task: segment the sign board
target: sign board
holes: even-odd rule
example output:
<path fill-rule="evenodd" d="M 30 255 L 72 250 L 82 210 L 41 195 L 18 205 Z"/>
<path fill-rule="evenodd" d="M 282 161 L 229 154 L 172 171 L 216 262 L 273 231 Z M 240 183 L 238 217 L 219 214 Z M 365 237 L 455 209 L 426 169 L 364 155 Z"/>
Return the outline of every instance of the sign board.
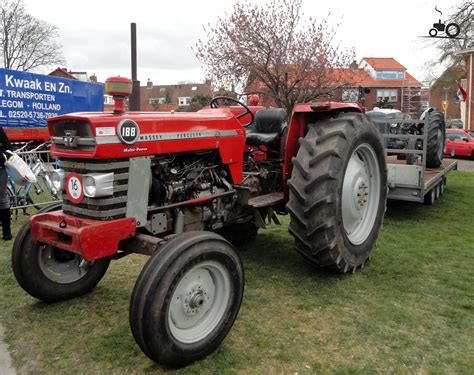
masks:
<path fill-rule="evenodd" d="M 102 84 L 93 83 L 25 72 L 4 69 L 0 69 L 0 125 L 8 128 L 25 127 L 31 128 L 46 127 L 48 118 L 74 112 L 87 112 L 103 111 L 104 89 Z"/>
<path fill-rule="evenodd" d="M 443 101 L 442 104 L 442 108 L 444 112 L 446 112 L 448 108 L 448 101 Z"/>

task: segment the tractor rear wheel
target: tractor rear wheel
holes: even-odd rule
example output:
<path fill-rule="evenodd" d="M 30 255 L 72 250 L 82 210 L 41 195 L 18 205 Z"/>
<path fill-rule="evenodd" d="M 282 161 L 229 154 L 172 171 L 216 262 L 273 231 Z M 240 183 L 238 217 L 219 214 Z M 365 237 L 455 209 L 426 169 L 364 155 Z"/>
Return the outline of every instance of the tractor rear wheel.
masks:
<path fill-rule="evenodd" d="M 171 240 L 150 257 L 139 275 L 132 294 L 130 305 L 130 325 L 135 340 L 146 355 L 159 364 L 170 367 L 181 367 L 206 356 L 216 349 L 226 336 L 233 324 L 239 311 L 243 295 L 244 283 L 243 267 L 240 258 L 230 243 L 216 233 L 208 232 L 186 232 Z"/>
<path fill-rule="evenodd" d="M 80 255 L 67 251 L 58 249 L 53 246 L 36 242 L 32 237 L 28 222 L 26 222 L 19 231 L 14 241 L 12 253 L 12 266 L 15 277 L 22 288 L 32 296 L 45 302 L 56 302 L 81 296 L 92 290 L 103 277 L 109 266 L 110 259 L 106 258 L 86 263 Z M 39 213 L 49 212 L 61 209 L 61 203 L 55 203 L 39 211 Z"/>
<path fill-rule="evenodd" d="M 295 249 L 312 264 L 345 273 L 353 272 L 364 265 L 370 257 L 382 225 L 386 205 L 387 185 L 387 173 L 382 139 L 374 124 L 369 121 L 365 115 L 358 113 L 342 113 L 330 118 L 308 125 L 308 131 L 305 137 L 300 139 L 300 147 L 297 155 L 293 160 L 293 169 L 291 179 L 288 183 L 290 191 L 290 197 L 287 207 L 291 215 L 289 231 L 295 238 Z"/>
<path fill-rule="evenodd" d="M 445 125 L 443 113 L 436 109 L 426 114 L 429 116 L 428 123 L 428 138 L 427 143 L 426 166 L 429 168 L 436 168 L 440 166 L 442 162 L 443 158 L 443 153 L 445 145 Z"/>

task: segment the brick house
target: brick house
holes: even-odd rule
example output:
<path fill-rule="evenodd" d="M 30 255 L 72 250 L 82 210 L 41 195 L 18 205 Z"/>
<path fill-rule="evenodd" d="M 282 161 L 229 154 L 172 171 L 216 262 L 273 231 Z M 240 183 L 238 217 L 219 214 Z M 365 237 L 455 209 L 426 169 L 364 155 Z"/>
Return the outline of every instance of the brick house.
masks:
<path fill-rule="evenodd" d="M 417 114 L 428 106 L 428 100 L 423 98 L 424 91 L 420 82 L 409 73 L 407 72 L 406 68 L 393 58 L 362 58 L 359 64 L 353 63 L 350 68 L 340 69 L 334 69 L 330 71 L 330 82 L 333 75 L 333 82 L 347 82 L 343 88 L 336 89 L 328 96 L 318 98 L 317 101 L 331 100 L 334 101 L 355 102 L 360 101 L 359 94 L 359 89 L 369 89 L 371 92 L 364 94 L 364 105 L 367 110 L 371 110 L 383 101 L 386 100 L 385 106 L 392 108 L 401 110 L 406 113 Z M 260 83 L 256 82 L 252 82 L 248 88 L 249 92 L 254 91 L 260 91 L 264 90 L 264 86 Z M 261 102 L 263 106 L 275 106 L 274 100 L 263 95 Z"/>
<path fill-rule="evenodd" d="M 461 117 L 460 102 L 458 96 L 458 87 L 455 80 L 465 80 L 466 74 L 465 69 L 458 66 L 454 66 L 446 69 L 438 79 L 433 84 L 430 89 L 430 106 L 442 109 L 443 107 L 443 101 L 447 101 L 446 120 L 460 119 Z"/>
<path fill-rule="evenodd" d="M 385 101 L 388 107 L 400 110 L 406 113 L 416 114 L 427 108 L 428 104 L 426 100 L 421 100 L 423 95 L 422 84 L 408 72 L 406 68 L 393 58 L 377 58 L 371 57 L 362 59 L 357 67 L 366 72 L 366 77 L 358 85 L 370 89 L 370 93 L 365 93 L 365 106 L 369 111 L 380 102 Z"/>
<path fill-rule="evenodd" d="M 93 75 L 89 77 L 87 73 L 88 72 L 79 72 L 69 71 L 65 68 L 61 68 L 59 67 L 54 70 L 47 75 L 63 78 L 83 81 L 88 82 L 93 82 L 97 83 L 97 76 Z"/>
<path fill-rule="evenodd" d="M 474 132 L 474 97 L 473 99 L 474 91 L 473 89 L 474 85 L 474 41 L 471 41 L 468 47 L 465 49 L 457 52 L 457 55 L 463 58 L 465 63 L 466 71 L 466 79 L 462 80 L 462 84 L 467 94 L 467 100 L 465 101 L 461 102 L 461 117 L 463 124 L 464 129 L 468 129 Z"/>
<path fill-rule="evenodd" d="M 148 79 L 147 86 L 140 86 L 140 107 L 142 111 L 157 111 L 186 110 L 190 108 L 191 102 L 193 97 L 199 94 L 211 97 L 212 93 L 210 81 L 206 81 L 205 83 L 187 83 L 171 85 L 155 85 Z"/>

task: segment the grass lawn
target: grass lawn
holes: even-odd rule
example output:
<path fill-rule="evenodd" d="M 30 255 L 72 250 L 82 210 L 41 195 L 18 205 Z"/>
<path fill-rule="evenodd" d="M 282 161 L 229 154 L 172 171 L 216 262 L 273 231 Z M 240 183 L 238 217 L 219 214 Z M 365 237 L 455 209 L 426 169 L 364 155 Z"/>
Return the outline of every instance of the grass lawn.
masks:
<path fill-rule="evenodd" d="M 353 275 L 344 276 L 330 274 L 310 268 L 292 249 L 293 241 L 287 230 L 287 216 L 282 219 L 284 225 L 261 232 L 256 241 L 240 249 L 246 272 L 246 287 L 243 304 L 237 320 L 229 335 L 217 351 L 206 359 L 177 372 L 180 373 L 299 373 L 369 374 L 374 373 L 421 374 L 474 373 L 474 199 L 472 193 L 474 173 L 455 172 L 450 175 L 444 196 L 433 207 L 395 202 L 389 205 L 381 238 L 373 258 L 367 267 Z M 0 242 L 0 314 L 16 368 L 22 373 L 107 374 L 162 372 L 160 368 L 146 357 L 134 342 L 128 326 L 129 300 L 135 280 L 146 258 L 135 255 L 113 262 L 107 274 L 94 291 L 85 297 L 61 303 L 49 305 L 39 302 L 23 292 L 14 280 L 10 263 L 11 243 Z M 13 225 L 16 233 L 20 220 Z"/>

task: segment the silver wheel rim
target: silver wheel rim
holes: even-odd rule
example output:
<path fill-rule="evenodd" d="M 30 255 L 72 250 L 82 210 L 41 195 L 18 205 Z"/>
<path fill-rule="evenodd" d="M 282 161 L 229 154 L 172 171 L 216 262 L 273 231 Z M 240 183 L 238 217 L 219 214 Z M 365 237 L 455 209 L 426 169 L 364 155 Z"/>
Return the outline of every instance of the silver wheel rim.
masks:
<path fill-rule="evenodd" d="M 67 284 L 75 282 L 83 278 L 87 274 L 89 263 L 85 261 L 80 255 L 65 251 L 59 250 L 49 245 L 41 245 L 38 252 L 40 269 L 47 278 L 56 283 L 63 284 Z"/>
<path fill-rule="evenodd" d="M 437 155 L 440 161 L 442 159 L 444 147 L 443 140 L 443 134 L 441 130 L 439 128 L 437 131 L 438 141 L 438 145 Z"/>
<path fill-rule="evenodd" d="M 358 146 L 351 156 L 347 166 L 343 182 L 342 197 L 342 212 L 343 226 L 348 239 L 353 245 L 361 245 L 369 236 L 375 223 L 380 203 L 380 195 L 381 179 L 378 161 L 374 150 L 370 145 L 365 143 Z"/>
<path fill-rule="evenodd" d="M 231 284 L 229 271 L 221 264 L 215 261 L 207 261 L 199 264 L 187 272 L 181 279 L 176 287 L 171 300 L 168 312 L 168 322 L 171 334 L 180 342 L 189 344 L 197 342 L 203 339 L 207 336 L 216 328 L 223 318 L 231 297 Z"/>

